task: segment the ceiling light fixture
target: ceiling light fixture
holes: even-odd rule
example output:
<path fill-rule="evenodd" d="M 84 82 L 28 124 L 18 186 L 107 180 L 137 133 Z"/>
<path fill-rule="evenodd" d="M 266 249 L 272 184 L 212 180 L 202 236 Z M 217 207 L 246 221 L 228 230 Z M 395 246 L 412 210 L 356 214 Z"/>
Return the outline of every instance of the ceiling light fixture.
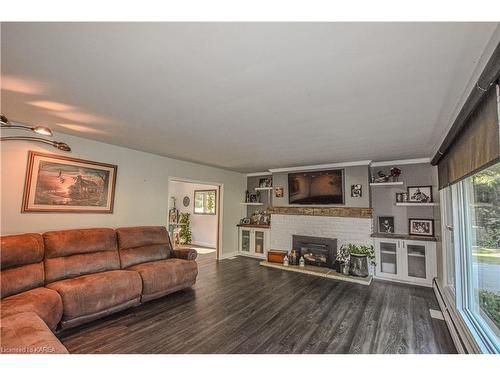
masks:
<path fill-rule="evenodd" d="M 16 123 L 11 123 L 5 115 L 1 114 L 0 117 L 0 128 L 5 129 L 19 129 L 23 130 L 32 131 L 38 134 L 46 136 L 52 136 L 52 132 L 50 128 L 42 126 L 37 126 L 33 127 Z"/>
<path fill-rule="evenodd" d="M 5 137 L 0 137 L 0 141 L 10 141 L 14 140 L 33 141 L 39 142 L 51 145 L 56 148 L 63 151 L 69 152 L 72 150 L 71 149 L 67 144 L 63 142 L 53 141 L 41 138 L 25 136 L 9 136 Z"/>
<path fill-rule="evenodd" d="M 50 128 L 42 126 L 38 126 L 32 127 L 11 122 L 4 114 L 0 114 L 0 129 L 19 129 L 23 130 L 32 131 L 37 134 L 45 136 L 53 136 L 52 132 Z M 0 141 L 18 140 L 29 141 L 34 141 L 43 143 L 51 145 L 56 148 L 63 151 L 70 152 L 71 148 L 67 144 L 63 142 L 53 141 L 47 139 L 34 137 L 30 136 L 9 136 L 5 137 L 0 137 Z"/>

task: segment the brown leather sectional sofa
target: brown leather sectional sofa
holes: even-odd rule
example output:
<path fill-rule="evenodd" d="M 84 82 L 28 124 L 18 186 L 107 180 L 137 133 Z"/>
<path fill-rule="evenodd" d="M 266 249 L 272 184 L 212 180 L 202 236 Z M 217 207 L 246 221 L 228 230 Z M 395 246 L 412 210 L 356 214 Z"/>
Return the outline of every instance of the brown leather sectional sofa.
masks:
<path fill-rule="evenodd" d="M 197 252 L 192 249 L 173 249 L 165 227 L 130 227 L 117 229 L 101 228 L 68 230 L 47 232 L 43 234 L 24 234 L 1 237 L 1 300 L 0 307 L 1 353 L 68 353 L 53 332 L 76 326 L 191 286 L 195 284 L 198 271 L 196 262 Z"/>

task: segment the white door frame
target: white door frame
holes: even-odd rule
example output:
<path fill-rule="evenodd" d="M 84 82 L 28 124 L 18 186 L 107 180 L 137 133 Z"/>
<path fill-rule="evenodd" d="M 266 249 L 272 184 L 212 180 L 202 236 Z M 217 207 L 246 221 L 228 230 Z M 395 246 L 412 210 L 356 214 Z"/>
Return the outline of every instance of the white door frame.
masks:
<path fill-rule="evenodd" d="M 180 177 L 168 176 L 168 183 L 167 192 L 168 196 L 167 219 L 168 222 L 168 213 L 171 207 L 171 203 L 170 194 L 169 190 L 171 182 L 179 182 L 197 184 L 203 184 L 208 185 L 217 186 L 219 191 L 217 195 L 218 211 L 217 209 L 218 228 L 216 250 L 216 258 L 218 261 L 221 257 L 222 251 L 222 239 L 223 217 L 223 204 L 224 184 L 218 182 L 198 180 L 188 178 Z"/>

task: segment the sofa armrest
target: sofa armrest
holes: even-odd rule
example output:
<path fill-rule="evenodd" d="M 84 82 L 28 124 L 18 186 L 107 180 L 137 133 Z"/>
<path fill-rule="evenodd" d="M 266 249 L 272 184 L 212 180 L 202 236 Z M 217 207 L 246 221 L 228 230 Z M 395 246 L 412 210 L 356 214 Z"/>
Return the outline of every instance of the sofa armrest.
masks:
<path fill-rule="evenodd" d="M 197 252 L 195 249 L 187 248 L 178 248 L 172 250 L 172 257 L 175 258 L 189 260 L 195 260 L 197 257 Z"/>

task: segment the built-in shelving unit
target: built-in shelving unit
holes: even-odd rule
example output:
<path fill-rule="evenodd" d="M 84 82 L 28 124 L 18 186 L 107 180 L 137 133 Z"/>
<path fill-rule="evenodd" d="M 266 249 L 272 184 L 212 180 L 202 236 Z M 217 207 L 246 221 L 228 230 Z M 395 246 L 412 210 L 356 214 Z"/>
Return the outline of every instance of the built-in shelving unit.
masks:
<path fill-rule="evenodd" d="M 410 206 L 421 207 L 425 207 L 438 206 L 438 203 L 433 202 L 427 203 L 416 203 L 402 202 L 398 202 L 394 204 L 397 206 Z"/>
<path fill-rule="evenodd" d="M 370 186 L 396 186 L 405 184 L 402 182 L 404 181 L 398 181 L 396 182 L 392 182 L 374 183 L 370 183 Z"/>

